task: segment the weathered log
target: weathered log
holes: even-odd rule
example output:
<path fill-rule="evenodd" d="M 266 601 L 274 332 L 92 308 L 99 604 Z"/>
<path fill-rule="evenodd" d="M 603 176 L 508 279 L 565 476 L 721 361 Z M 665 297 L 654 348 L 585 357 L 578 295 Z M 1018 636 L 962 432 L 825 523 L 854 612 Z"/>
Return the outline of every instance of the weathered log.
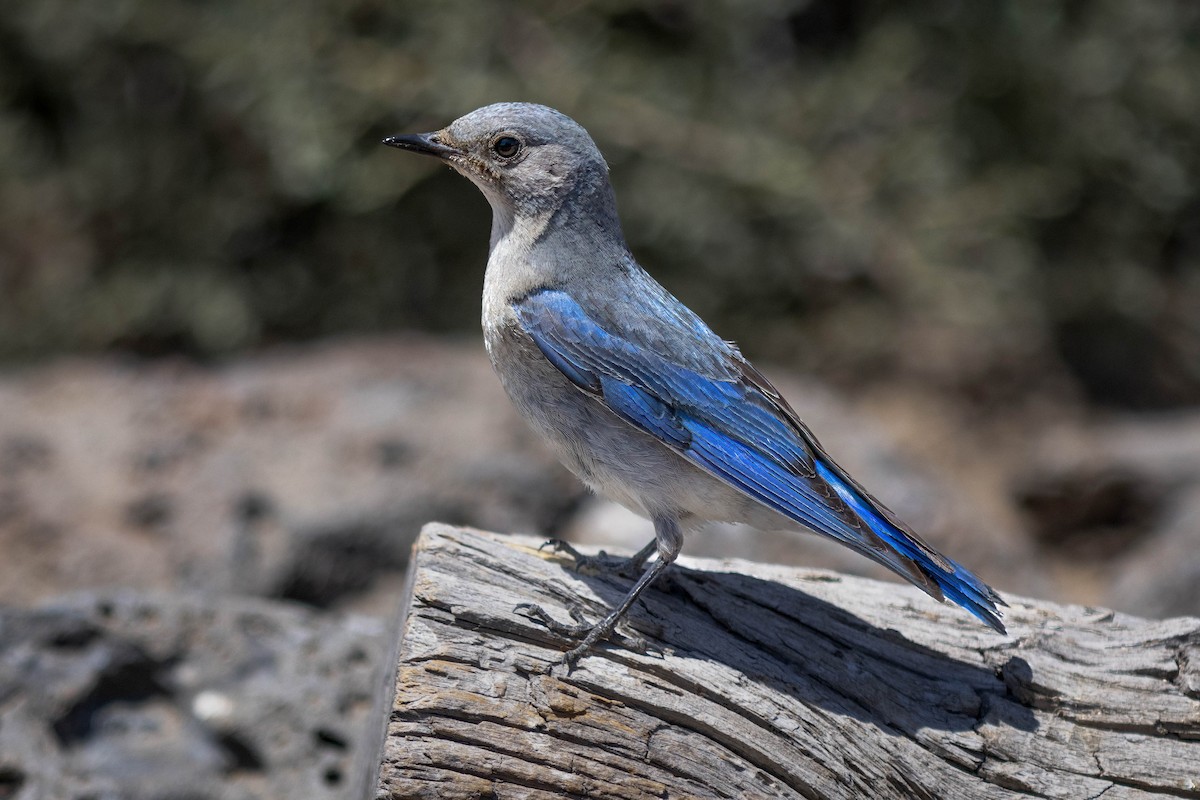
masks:
<path fill-rule="evenodd" d="M 1009 636 L 995 635 L 957 607 L 937 604 L 913 588 L 825 572 L 736 562 L 685 559 L 630 612 L 635 634 L 601 646 L 570 671 L 556 663 L 568 643 L 515 610 L 520 603 L 535 602 L 566 623 L 572 602 L 596 619 L 629 588 L 625 578 L 576 574 L 567 559 L 537 551 L 537 541 L 436 525 L 424 528 L 408 575 L 411 606 L 405 624 L 376 797 L 497 798 L 682 798 L 686 797 L 819 798 L 1131 798 L 1152 794 L 1200 798 L 1200 618 L 1145 620 L 1109 611 L 1009 598 Z"/>

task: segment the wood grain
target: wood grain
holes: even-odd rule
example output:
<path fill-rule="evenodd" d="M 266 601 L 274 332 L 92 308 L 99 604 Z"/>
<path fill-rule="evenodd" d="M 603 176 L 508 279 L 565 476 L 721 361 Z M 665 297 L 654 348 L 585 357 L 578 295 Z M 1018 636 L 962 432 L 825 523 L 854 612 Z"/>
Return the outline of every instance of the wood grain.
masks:
<path fill-rule="evenodd" d="M 576 574 L 568 560 L 536 550 L 539 541 L 431 524 L 421 533 L 410 569 L 411 606 L 403 629 L 394 700 L 378 781 L 377 798 L 999 798 L 1200 797 L 1200 618 L 1145 620 L 1105 610 L 1061 606 L 1009 597 L 1009 637 L 994 634 L 955 606 L 937 604 L 910 587 L 813 570 L 684 558 L 630 613 L 636 636 L 619 638 L 587 656 L 570 672 L 555 663 L 569 644 L 513 609 L 532 601 L 566 623 L 573 601 L 596 619 L 629 588 L 625 578 Z"/>

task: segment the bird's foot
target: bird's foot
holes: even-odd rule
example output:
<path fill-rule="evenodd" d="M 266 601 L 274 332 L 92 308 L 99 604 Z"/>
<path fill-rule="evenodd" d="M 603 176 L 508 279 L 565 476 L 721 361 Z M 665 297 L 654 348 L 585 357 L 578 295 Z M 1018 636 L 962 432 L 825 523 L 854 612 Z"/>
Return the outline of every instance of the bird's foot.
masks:
<path fill-rule="evenodd" d="M 540 624 L 553 633 L 579 643 L 564 654 L 562 661 L 569 669 L 590 650 L 600 642 L 607 639 L 616 631 L 621 620 L 621 615 L 614 611 L 599 622 L 594 624 L 587 622 L 582 606 L 573 602 L 568 604 L 567 609 L 576 624 L 566 624 L 555 619 L 539 605 L 528 603 L 522 603 L 515 607 L 514 611 L 521 612 L 529 619 Z M 620 632 L 631 648 L 640 652 L 645 650 L 647 645 L 643 637 L 624 631 Z"/>
<path fill-rule="evenodd" d="M 564 553 L 574 561 L 575 570 L 582 573 L 615 575 L 627 578 L 635 578 L 640 575 L 645 565 L 646 557 L 640 553 L 632 557 L 613 556 L 602 550 L 594 555 L 584 554 L 567 542 L 559 539 L 551 539 L 540 545 L 539 550 L 550 548 L 556 553 Z"/>

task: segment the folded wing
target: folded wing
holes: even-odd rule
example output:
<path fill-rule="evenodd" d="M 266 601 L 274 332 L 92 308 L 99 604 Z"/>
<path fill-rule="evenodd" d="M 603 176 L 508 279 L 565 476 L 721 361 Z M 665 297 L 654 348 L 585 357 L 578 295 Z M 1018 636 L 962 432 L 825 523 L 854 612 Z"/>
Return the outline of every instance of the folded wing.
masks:
<path fill-rule="evenodd" d="M 671 358 L 658 341 L 640 342 L 638 330 L 615 331 L 591 317 L 567 293 L 544 288 L 513 305 L 520 325 L 542 352 L 573 384 L 599 400 L 628 423 L 660 440 L 699 467 L 784 516 L 836 540 L 895 571 L 937 599 L 950 598 L 997 631 L 1004 632 L 997 606 L 1004 604 L 997 594 L 970 572 L 926 544 L 859 485 L 832 460 L 775 389 L 732 346 L 716 337 L 696 317 L 685 333 L 706 357 Z M 659 302 L 677 302 L 664 293 Z M 699 366 L 719 363 L 720 369 Z"/>

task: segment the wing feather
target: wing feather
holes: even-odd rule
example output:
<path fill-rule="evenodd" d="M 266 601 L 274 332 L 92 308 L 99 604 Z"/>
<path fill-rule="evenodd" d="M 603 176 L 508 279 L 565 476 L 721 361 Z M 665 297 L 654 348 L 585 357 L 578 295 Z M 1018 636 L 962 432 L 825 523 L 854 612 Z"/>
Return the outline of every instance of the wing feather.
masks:
<path fill-rule="evenodd" d="M 514 304 L 518 322 L 548 360 L 583 391 L 597 398 L 623 419 L 671 447 L 694 464 L 780 514 L 844 544 L 895 571 L 937 599 L 951 598 L 997 630 L 1004 631 L 997 608 L 1001 598 L 977 577 L 924 542 L 835 463 L 775 388 L 732 347 L 704 328 L 689 331 L 697 347 L 710 351 L 703 361 L 694 357 L 673 359 L 637 341 L 637 331 L 612 331 L 591 318 L 575 300 L 562 291 L 542 288 Z M 719 370 L 713 367 L 712 347 L 725 349 Z"/>

